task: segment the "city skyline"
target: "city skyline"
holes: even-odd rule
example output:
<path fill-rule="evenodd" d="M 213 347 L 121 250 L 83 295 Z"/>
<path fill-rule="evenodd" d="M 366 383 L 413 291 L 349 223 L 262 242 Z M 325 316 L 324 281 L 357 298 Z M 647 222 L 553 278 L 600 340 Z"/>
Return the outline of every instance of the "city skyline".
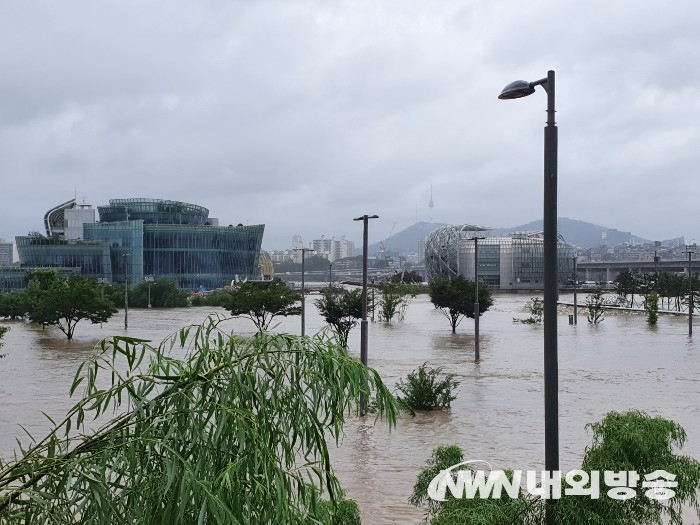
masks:
<path fill-rule="evenodd" d="M 97 207 L 112 198 L 147 197 L 201 203 L 216 212 L 222 224 L 266 224 L 263 248 L 284 248 L 295 233 L 307 239 L 342 235 L 358 244 L 362 233 L 353 218 L 366 213 L 380 216 L 369 228 L 370 243 L 419 221 L 453 224 L 473 222 L 503 229 L 542 217 L 542 148 L 546 98 L 542 90 L 519 102 L 497 100 L 502 87 L 515 79 L 538 80 L 550 69 L 557 71 L 557 122 L 559 129 L 559 215 L 625 231 L 650 239 L 700 239 L 700 228 L 693 220 L 699 188 L 695 171 L 700 159 L 695 143 L 700 135 L 700 73 L 693 67 L 700 53 L 700 4 L 687 0 L 670 3 L 621 1 L 511 3 L 504 1 L 448 0 L 438 5 L 400 2 L 212 2 L 195 5 L 183 2 L 76 2 L 69 6 L 43 1 L 0 5 L 0 63 L 9 74 L 0 79 L 0 164 L 4 177 L 0 237 L 10 240 L 42 227 L 35 213 L 76 196 Z"/>

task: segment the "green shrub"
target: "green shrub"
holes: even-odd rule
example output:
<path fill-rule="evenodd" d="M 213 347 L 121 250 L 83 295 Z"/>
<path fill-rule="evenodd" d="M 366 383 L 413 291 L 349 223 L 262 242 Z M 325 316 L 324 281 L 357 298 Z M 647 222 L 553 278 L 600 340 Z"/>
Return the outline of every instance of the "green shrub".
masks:
<path fill-rule="evenodd" d="M 651 292 L 648 296 L 646 300 L 645 308 L 647 312 L 647 322 L 651 325 L 655 325 L 658 320 L 658 312 L 659 308 L 658 301 L 658 296 L 657 292 Z"/>
<path fill-rule="evenodd" d="M 4 336 L 9 330 L 9 328 L 4 326 L 0 326 L 0 348 L 2 348 L 3 344 L 2 340 Z M 6 354 L 0 354 L 0 358 L 2 358 L 6 356 Z"/>
<path fill-rule="evenodd" d="M 525 309 L 532 315 L 530 317 L 523 319 L 513 318 L 513 322 L 521 323 L 526 324 L 542 324 L 543 320 L 543 315 L 544 311 L 543 300 L 539 298 L 534 297 L 525 305 Z"/>
<path fill-rule="evenodd" d="M 359 508 L 356 502 L 352 500 L 341 499 L 336 503 L 335 510 L 332 501 L 323 501 L 319 503 L 318 512 L 317 516 L 325 523 L 332 525 L 361 525 L 361 518 Z"/>
<path fill-rule="evenodd" d="M 401 378 L 396 386 L 403 396 L 396 396 L 407 406 L 415 410 L 429 410 L 449 408 L 452 400 L 456 399 L 456 395 L 452 395 L 452 391 L 460 384 L 454 380 L 454 374 L 447 374 L 441 377 L 443 367 L 431 368 L 425 363 L 417 369 L 409 373 L 405 382 Z"/>

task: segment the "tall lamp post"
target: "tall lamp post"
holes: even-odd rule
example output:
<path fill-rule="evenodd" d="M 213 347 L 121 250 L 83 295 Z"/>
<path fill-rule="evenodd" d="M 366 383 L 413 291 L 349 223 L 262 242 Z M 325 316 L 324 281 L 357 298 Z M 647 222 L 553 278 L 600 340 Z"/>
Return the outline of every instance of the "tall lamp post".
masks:
<path fill-rule="evenodd" d="M 154 281 L 154 277 L 150 275 L 143 278 L 147 282 L 148 286 L 148 300 L 147 307 L 150 309 L 152 307 L 151 302 L 151 285 Z"/>
<path fill-rule="evenodd" d="M 531 82 L 519 80 L 508 84 L 499 95 L 498 99 L 515 99 L 534 94 L 536 86 L 541 86 L 547 94 L 547 120 L 544 132 L 544 212 L 543 219 L 544 251 L 544 389 L 545 415 L 545 469 L 551 473 L 559 470 L 558 390 L 557 307 L 557 152 L 558 132 L 555 121 L 555 71 L 549 70 L 546 78 Z M 546 525 L 553 525 L 555 521 L 555 508 L 553 499 L 549 499 L 546 509 Z"/>
<path fill-rule="evenodd" d="M 692 337 L 693 319 L 693 311 L 694 307 L 693 296 L 692 275 L 692 271 L 691 267 L 692 263 L 692 255 L 694 252 L 695 244 L 691 245 L 686 245 L 686 250 L 688 257 L 688 267 L 689 287 L 688 320 L 688 335 Z"/>
<path fill-rule="evenodd" d="M 478 239 L 485 239 L 485 237 L 479 237 L 475 236 L 471 239 L 474 241 L 474 260 L 475 270 L 474 274 L 475 290 L 474 316 L 475 322 L 475 362 L 480 361 L 479 334 L 479 319 L 480 315 L 479 298 L 478 294 L 479 292 L 478 257 Z"/>
<path fill-rule="evenodd" d="M 372 318 L 371 320 L 373 324 L 375 321 L 375 278 L 373 277 L 371 278 L 372 292 L 372 305 L 371 314 Z"/>
<path fill-rule="evenodd" d="M 329 287 L 332 287 L 332 267 L 333 266 L 332 263 L 329 263 Z"/>
<path fill-rule="evenodd" d="M 305 335 L 305 253 L 311 249 L 308 248 L 294 248 L 295 251 L 301 251 L 302 255 L 301 266 L 302 264 L 301 271 L 301 337 L 303 338 Z"/>
<path fill-rule="evenodd" d="M 101 297 L 104 301 L 104 286 L 108 281 L 108 279 L 104 278 L 98 278 L 97 281 L 101 286 Z"/>
<path fill-rule="evenodd" d="M 577 325 L 577 256 L 573 256 L 573 276 L 574 296 L 573 300 L 574 304 L 574 325 Z"/>
<path fill-rule="evenodd" d="M 130 254 L 127 253 L 122 255 L 125 261 L 125 311 L 124 326 L 125 330 L 128 329 L 128 297 L 129 269 L 129 260 Z"/>
<path fill-rule="evenodd" d="M 368 220 L 379 218 L 379 215 L 368 215 L 366 214 L 353 220 L 358 221 L 363 221 L 363 272 L 362 305 L 361 334 L 361 362 L 365 367 L 368 363 L 368 332 L 367 309 L 367 284 L 368 262 Z M 360 416 L 365 415 L 367 410 L 367 399 L 364 390 L 360 397 Z"/>

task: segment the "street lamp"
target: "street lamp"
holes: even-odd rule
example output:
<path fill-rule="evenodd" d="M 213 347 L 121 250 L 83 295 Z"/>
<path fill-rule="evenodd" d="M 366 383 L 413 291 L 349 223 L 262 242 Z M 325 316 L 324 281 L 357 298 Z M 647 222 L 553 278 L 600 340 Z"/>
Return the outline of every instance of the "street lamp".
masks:
<path fill-rule="evenodd" d="M 361 334 L 361 362 L 365 367 L 368 363 L 368 333 L 367 310 L 367 284 L 368 262 L 368 220 L 379 218 L 379 215 L 365 215 L 355 218 L 354 221 L 363 221 L 363 272 L 362 305 Z M 363 390 L 360 397 L 360 415 L 365 415 L 367 402 L 366 395 Z"/>
<path fill-rule="evenodd" d="M 100 285 L 101 285 L 101 289 L 102 293 L 101 292 L 102 300 L 104 300 L 104 286 L 108 281 L 108 279 L 104 278 L 98 278 L 97 280 Z"/>
<path fill-rule="evenodd" d="M 574 304 L 574 325 L 577 325 L 577 257 L 576 254 L 573 258 L 573 276 L 574 296 L 573 300 Z"/>
<path fill-rule="evenodd" d="M 150 275 L 149 276 L 145 276 L 144 279 L 148 284 L 148 300 L 147 307 L 150 309 L 152 307 L 151 302 L 151 285 L 154 281 L 154 277 Z"/>
<path fill-rule="evenodd" d="M 474 280 L 475 284 L 475 299 L 474 308 L 475 330 L 475 362 L 480 361 L 479 338 L 479 321 L 480 313 L 478 293 L 479 291 L 478 268 L 478 239 L 485 239 L 485 237 L 481 237 L 473 236 L 474 246 L 474 254 L 475 276 Z"/>
<path fill-rule="evenodd" d="M 372 307 L 371 311 L 372 319 L 371 319 L 374 324 L 375 320 L 375 277 L 371 277 L 372 293 Z"/>
<path fill-rule="evenodd" d="M 305 255 L 306 251 L 313 250 L 308 248 L 294 248 L 295 251 L 302 251 L 301 284 L 301 337 L 303 338 L 305 335 Z"/>
<path fill-rule="evenodd" d="M 499 95 L 498 99 L 514 99 L 527 96 L 535 92 L 535 86 L 541 86 L 547 94 L 547 120 L 544 133 L 544 213 L 543 218 L 544 252 L 543 256 L 544 268 L 544 388 L 545 414 L 545 469 L 551 473 L 559 470 L 558 392 L 557 305 L 557 150 L 558 132 L 555 121 L 555 71 L 549 70 L 546 78 L 531 82 L 519 80 L 508 84 Z M 549 498 L 546 510 L 546 524 L 553 525 L 555 520 L 554 500 Z"/>
<path fill-rule="evenodd" d="M 125 330 L 128 329 L 128 291 L 129 273 L 128 269 L 129 269 L 129 259 L 125 259 L 125 311 L 124 326 Z M 122 255 L 123 258 L 129 258 L 130 254 L 127 253 Z"/>
<path fill-rule="evenodd" d="M 329 263 L 329 287 L 332 287 L 332 263 Z"/>
<path fill-rule="evenodd" d="M 692 337 L 692 327 L 693 311 L 694 307 L 693 298 L 692 273 L 691 267 L 692 261 L 692 255 L 694 252 L 695 244 L 691 245 L 686 245 L 686 252 L 688 256 L 688 267 L 689 287 L 688 320 L 688 335 Z"/>

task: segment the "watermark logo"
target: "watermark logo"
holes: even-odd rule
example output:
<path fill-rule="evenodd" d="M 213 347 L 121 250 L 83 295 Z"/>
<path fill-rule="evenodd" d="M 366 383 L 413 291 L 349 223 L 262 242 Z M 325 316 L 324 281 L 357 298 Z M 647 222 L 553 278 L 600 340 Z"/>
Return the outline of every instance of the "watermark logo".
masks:
<path fill-rule="evenodd" d="M 428 497 L 436 501 L 445 501 L 448 489 L 455 499 L 480 497 L 498 499 L 505 493 L 512 499 L 519 498 L 523 490 L 523 484 L 530 495 L 548 499 L 559 499 L 563 495 L 580 495 L 598 499 L 600 495 L 601 471 L 572 470 L 564 474 L 560 471 L 524 471 L 517 470 L 507 473 L 501 470 L 492 470 L 488 462 L 480 460 L 470 460 L 459 463 L 441 471 L 432 479 L 428 487 Z M 602 480 L 610 498 L 621 500 L 631 499 L 636 496 L 640 479 L 643 479 L 641 485 L 647 498 L 663 501 L 671 499 L 675 494 L 674 488 L 678 485 L 675 475 L 662 470 L 657 470 L 642 476 L 635 471 L 602 471 Z M 478 464 L 488 468 L 475 468 Z"/>

